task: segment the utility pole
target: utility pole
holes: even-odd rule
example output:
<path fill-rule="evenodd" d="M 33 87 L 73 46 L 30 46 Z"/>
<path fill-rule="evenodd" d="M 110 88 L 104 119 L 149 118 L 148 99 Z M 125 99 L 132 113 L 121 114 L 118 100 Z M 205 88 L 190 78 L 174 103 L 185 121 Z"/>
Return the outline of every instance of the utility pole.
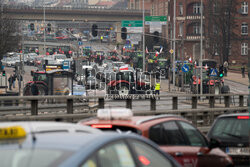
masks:
<path fill-rule="evenodd" d="M 202 96 L 203 92 L 203 75 L 202 77 L 203 71 L 203 0 L 201 0 L 201 7 L 200 5 L 201 9 L 201 19 L 200 34 L 201 34 L 200 39 L 201 37 L 200 44 L 200 64 L 201 68 L 200 73 L 200 93 Z"/>
<path fill-rule="evenodd" d="M 145 11 L 144 0 L 143 1 L 143 49 L 142 47 L 143 51 L 143 71 L 145 71 Z"/>
<path fill-rule="evenodd" d="M 44 52 L 46 56 L 46 45 L 45 47 L 46 41 L 46 29 L 45 16 L 45 0 L 43 0 L 43 8 L 44 22 Z"/>
<path fill-rule="evenodd" d="M 174 0 L 174 11 L 173 26 L 173 51 L 174 49 L 173 56 L 173 84 L 175 90 L 175 62 L 176 48 L 176 0 Z"/>

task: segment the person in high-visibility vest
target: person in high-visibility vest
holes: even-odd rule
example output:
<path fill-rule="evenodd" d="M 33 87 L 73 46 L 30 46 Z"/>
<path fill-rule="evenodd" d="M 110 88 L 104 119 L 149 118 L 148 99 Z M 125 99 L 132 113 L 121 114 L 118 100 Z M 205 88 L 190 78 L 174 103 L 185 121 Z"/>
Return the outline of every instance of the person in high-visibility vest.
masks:
<path fill-rule="evenodd" d="M 159 82 L 158 81 L 155 85 L 155 94 L 161 95 L 160 94 L 160 89 L 161 87 Z"/>

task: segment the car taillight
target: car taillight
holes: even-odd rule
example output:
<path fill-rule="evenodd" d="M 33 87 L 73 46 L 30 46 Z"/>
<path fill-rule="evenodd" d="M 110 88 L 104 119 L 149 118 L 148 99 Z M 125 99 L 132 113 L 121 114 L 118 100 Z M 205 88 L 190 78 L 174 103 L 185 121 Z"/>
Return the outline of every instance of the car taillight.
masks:
<path fill-rule="evenodd" d="M 144 156 L 139 156 L 138 158 L 141 163 L 146 166 L 148 166 L 151 162 Z"/>
<path fill-rule="evenodd" d="M 107 124 L 105 125 L 91 125 L 92 128 L 112 128 L 112 125 Z"/>
<path fill-rule="evenodd" d="M 249 119 L 249 116 L 237 116 L 237 119 Z"/>

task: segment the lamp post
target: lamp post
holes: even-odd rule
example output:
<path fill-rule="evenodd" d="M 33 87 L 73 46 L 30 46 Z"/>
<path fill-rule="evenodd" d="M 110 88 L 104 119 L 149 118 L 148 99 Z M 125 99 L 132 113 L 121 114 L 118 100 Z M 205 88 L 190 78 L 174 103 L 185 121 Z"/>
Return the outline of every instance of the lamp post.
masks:
<path fill-rule="evenodd" d="M 46 55 L 46 30 L 45 17 L 45 0 L 43 2 L 43 9 L 44 23 L 44 52 Z"/>
<path fill-rule="evenodd" d="M 175 63 L 176 49 L 176 0 L 174 0 L 174 11 L 173 26 L 173 52 L 174 50 L 173 55 L 173 86 L 175 90 Z"/>
<path fill-rule="evenodd" d="M 143 51 L 143 71 L 145 71 L 145 7 L 144 0 L 143 1 L 143 49 L 142 47 Z"/>
<path fill-rule="evenodd" d="M 201 67 L 200 74 L 200 93 L 202 96 L 203 92 L 203 75 L 202 77 L 203 69 L 203 0 L 201 0 L 201 6 L 200 4 L 201 10 L 201 21 L 200 32 L 201 36 L 200 39 L 201 37 L 200 44 L 200 63 Z"/>

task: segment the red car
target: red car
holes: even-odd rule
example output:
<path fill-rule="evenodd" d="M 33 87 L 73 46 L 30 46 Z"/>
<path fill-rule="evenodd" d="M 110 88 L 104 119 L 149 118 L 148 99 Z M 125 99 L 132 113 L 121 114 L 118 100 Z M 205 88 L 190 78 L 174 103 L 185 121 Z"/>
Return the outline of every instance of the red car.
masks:
<path fill-rule="evenodd" d="M 171 154 L 182 166 L 187 167 L 232 167 L 233 165 L 232 159 L 228 155 L 218 148 L 219 142 L 215 140 L 208 141 L 206 137 L 196 128 L 188 121 L 180 116 L 174 115 L 145 116 L 132 116 L 132 111 L 127 109 L 111 109 L 104 109 L 98 110 L 97 117 L 98 118 L 94 118 L 80 121 L 78 124 L 87 125 L 104 130 L 112 130 L 120 132 L 123 131 L 136 133 L 150 139 L 159 145 L 161 149 L 167 153 Z"/>

